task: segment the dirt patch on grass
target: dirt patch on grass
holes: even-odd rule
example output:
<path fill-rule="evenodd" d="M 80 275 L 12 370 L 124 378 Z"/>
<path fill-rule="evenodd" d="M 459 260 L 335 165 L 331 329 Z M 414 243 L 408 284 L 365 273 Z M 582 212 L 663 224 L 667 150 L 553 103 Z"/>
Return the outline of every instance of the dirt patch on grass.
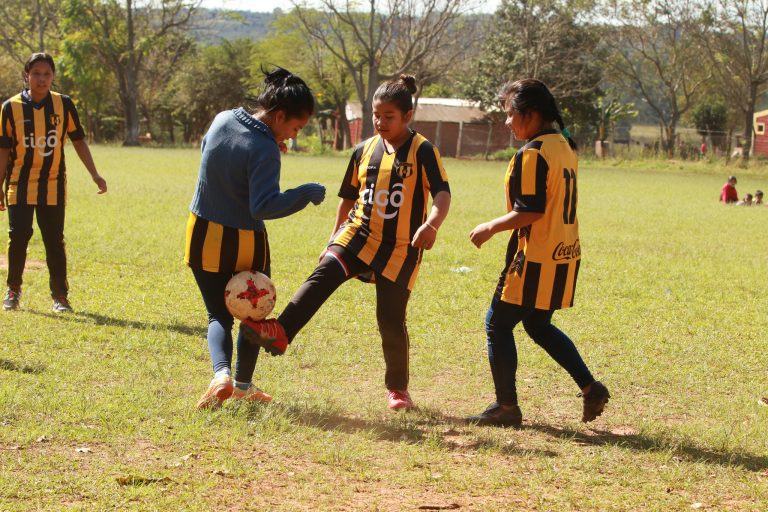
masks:
<path fill-rule="evenodd" d="M 38 270 L 46 268 L 46 261 L 42 260 L 27 259 L 25 263 L 25 270 Z M 6 254 L 0 254 L 0 269 L 4 270 L 8 268 L 8 263 Z"/>

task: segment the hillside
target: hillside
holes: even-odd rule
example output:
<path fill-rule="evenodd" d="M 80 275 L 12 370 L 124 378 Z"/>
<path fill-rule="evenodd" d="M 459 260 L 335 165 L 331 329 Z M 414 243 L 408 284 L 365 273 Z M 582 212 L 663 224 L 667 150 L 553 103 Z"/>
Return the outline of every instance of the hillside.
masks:
<path fill-rule="evenodd" d="M 198 41 L 204 44 L 216 44 L 223 40 L 232 40 L 240 38 L 247 38 L 258 41 L 267 35 L 270 23 L 282 12 L 278 9 L 271 13 L 265 13 L 246 11 L 239 11 L 216 9 L 199 9 L 196 15 L 195 27 L 191 32 L 193 37 Z"/>

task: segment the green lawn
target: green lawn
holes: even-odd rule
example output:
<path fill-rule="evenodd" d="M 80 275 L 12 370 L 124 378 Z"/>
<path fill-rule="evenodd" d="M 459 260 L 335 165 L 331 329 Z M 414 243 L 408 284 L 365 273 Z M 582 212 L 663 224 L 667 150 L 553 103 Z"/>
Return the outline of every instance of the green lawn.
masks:
<path fill-rule="evenodd" d="M 453 192 L 453 207 L 434 250 L 427 254 L 408 310 L 411 336 L 411 392 L 420 410 L 402 415 L 386 411 L 382 356 L 375 322 L 373 287 L 354 281 L 342 286 L 280 359 L 263 355 L 257 368 L 257 384 L 276 398 L 270 405 L 226 403 L 220 411 L 197 413 L 192 408 L 211 378 L 204 309 L 190 272 L 182 262 L 185 222 L 199 162 L 198 150 L 93 148 L 94 157 L 111 190 L 99 197 L 71 148 L 67 233 L 73 315 L 50 314 L 46 267 L 26 270 L 22 312 L 0 313 L 0 510 L 324 510 L 343 511 L 458 510 L 467 511 L 550 510 L 768 510 L 768 409 L 757 402 L 768 393 L 767 208 L 726 207 L 716 202 L 720 187 L 732 169 L 671 162 L 583 162 L 580 175 L 579 213 L 583 255 L 575 308 L 555 314 L 555 322 L 574 339 L 594 373 L 610 387 L 613 397 L 604 415 L 588 427 L 580 423 L 581 403 L 571 379 L 519 329 L 519 392 L 526 427 L 520 431 L 463 426 L 457 419 L 483 409 L 494 397 L 485 351 L 483 319 L 503 261 L 506 238 L 499 235 L 478 252 L 467 240 L 473 226 L 503 212 L 503 163 L 445 160 Z M 279 311 L 312 269 L 332 227 L 338 184 L 346 166 L 346 159 L 291 156 L 284 161 L 283 186 L 318 180 L 329 188 L 328 201 L 287 219 L 268 222 Z M 768 188 L 768 168 L 739 169 L 739 193 Z M 32 264 L 45 258 L 38 232 L 28 252 Z M 7 244 L 6 215 L 1 213 L 0 246 Z"/>

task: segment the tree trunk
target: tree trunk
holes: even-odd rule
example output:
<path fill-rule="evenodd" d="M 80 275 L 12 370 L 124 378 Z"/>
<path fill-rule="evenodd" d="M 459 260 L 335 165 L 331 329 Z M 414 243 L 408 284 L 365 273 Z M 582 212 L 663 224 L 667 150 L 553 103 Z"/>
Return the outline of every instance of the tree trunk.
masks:
<path fill-rule="evenodd" d="M 372 105 L 373 97 L 379 85 L 379 72 L 378 65 L 372 64 L 369 69 L 368 75 L 367 92 L 366 97 L 361 106 L 362 112 L 362 130 L 361 139 L 366 140 L 374 135 L 374 129 L 372 117 Z"/>
<path fill-rule="evenodd" d="M 125 119 L 125 129 L 123 146 L 140 146 L 138 137 L 139 131 L 138 120 L 139 122 L 138 109 L 138 67 L 136 61 L 135 36 L 134 30 L 132 0 L 126 0 L 127 40 L 127 62 L 125 66 L 125 96 L 123 100 Z"/>
<path fill-rule="evenodd" d="M 758 93 L 758 84 L 753 82 L 750 87 L 748 102 L 745 112 L 744 141 L 742 148 L 742 157 L 745 163 L 750 159 L 752 145 L 753 119 Z"/>

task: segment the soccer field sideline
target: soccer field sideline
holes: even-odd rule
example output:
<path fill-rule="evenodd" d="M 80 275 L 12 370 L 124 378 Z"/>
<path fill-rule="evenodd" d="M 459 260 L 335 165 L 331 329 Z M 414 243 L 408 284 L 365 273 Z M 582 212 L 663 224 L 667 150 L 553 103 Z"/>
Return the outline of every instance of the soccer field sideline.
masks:
<path fill-rule="evenodd" d="M 192 406 L 210 379 L 203 306 L 188 269 L 182 263 L 184 226 L 199 162 L 198 150 L 93 147 L 94 157 L 111 190 L 101 198 L 76 158 L 70 157 L 67 237 L 74 316 L 51 315 L 45 267 L 25 272 L 24 311 L 0 316 L 5 339 L 0 365 L 0 510 L 180 509 L 191 510 L 413 510 L 426 506 L 459 506 L 458 510 L 762 510 L 768 508 L 768 408 L 757 404 L 768 392 L 768 356 L 765 352 L 767 244 L 761 234 L 768 222 L 768 209 L 725 207 L 715 200 L 728 171 L 709 172 L 703 164 L 584 162 L 580 168 L 579 217 L 584 257 L 574 309 L 557 313 L 554 322 L 572 335 L 593 370 L 615 394 L 604 415 L 590 429 L 580 424 L 580 400 L 568 376 L 519 330 L 520 396 L 526 426 L 521 432 L 465 426 L 455 420 L 492 402 L 492 387 L 484 349 L 483 317 L 503 262 L 506 237 L 498 236 L 479 252 L 466 239 L 473 226 L 503 212 L 503 162 L 445 160 L 454 202 L 435 249 L 427 253 L 409 308 L 413 397 L 421 409 L 413 414 L 390 414 L 385 410 L 382 357 L 373 312 L 373 289 L 361 283 L 346 283 L 281 358 L 260 357 L 256 383 L 276 397 L 273 405 L 227 406 L 215 413 L 195 413 Z M 327 201 L 287 219 L 268 222 L 279 311 L 313 267 L 332 227 L 337 188 L 347 163 L 344 158 L 289 156 L 284 160 L 283 186 L 318 180 L 328 188 Z M 739 192 L 768 187 L 768 175 L 758 169 L 739 174 Z M 45 259 L 38 232 L 30 245 L 29 260 Z M 0 245 L 7 244 L 7 228 L 1 228 Z"/>

